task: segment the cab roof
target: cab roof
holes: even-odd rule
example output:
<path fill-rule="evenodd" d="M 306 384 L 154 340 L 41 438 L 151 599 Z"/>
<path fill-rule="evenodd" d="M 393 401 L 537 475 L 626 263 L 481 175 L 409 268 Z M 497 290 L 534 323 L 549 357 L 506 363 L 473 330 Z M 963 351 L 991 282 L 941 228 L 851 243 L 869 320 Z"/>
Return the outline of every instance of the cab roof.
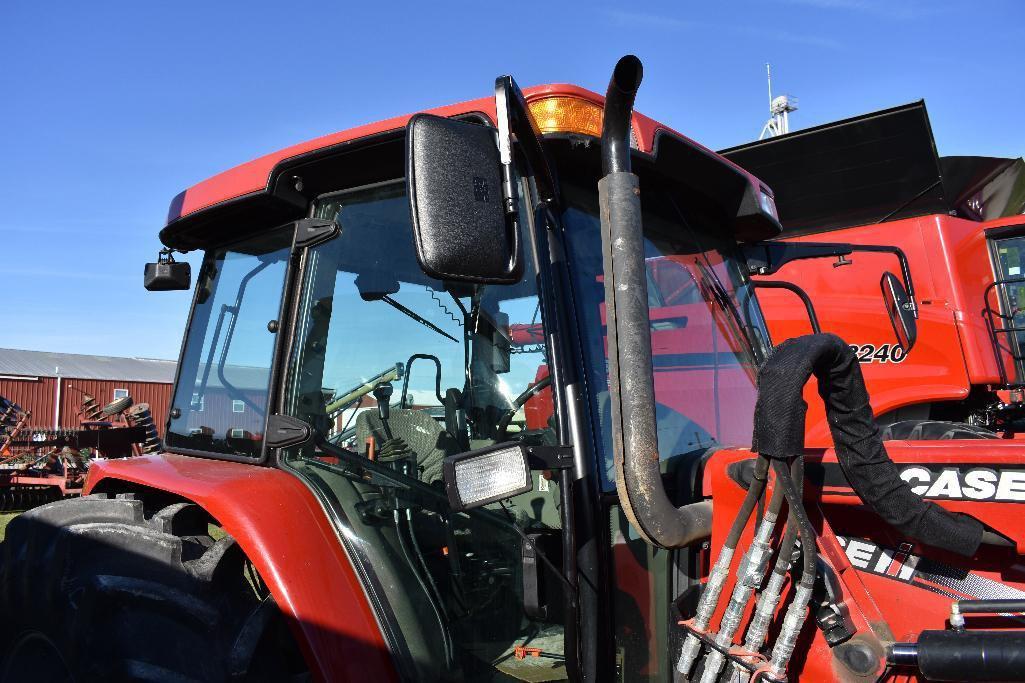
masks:
<path fill-rule="evenodd" d="M 209 178 L 183 191 L 172 200 L 162 236 L 166 244 L 171 232 L 213 210 L 272 193 L 276 169 L 288 163 L 363 139 L 402 130 L 413 114 L 406 114 L 315 138 L 254 159 Z M 762 184 L 756 178 L 731 162 L 669 127 L 635 111 L 632 119 L 633 143 L 636 150 L 647 155 L 655 155 L 659 137 L 667 134 L 741 172 L 755 186 Z M 559 96 L 582 99 L 602 106 L 605 98 L 592 91 L 570 84 L 547 84 L 524 89 L 526 102 L 548 97 Z M 496 119 L 495 97 L 486 97 L 460 103 L 429 109 L 427 113 L 448 117 L 481 114 L 493 123 Z"/>

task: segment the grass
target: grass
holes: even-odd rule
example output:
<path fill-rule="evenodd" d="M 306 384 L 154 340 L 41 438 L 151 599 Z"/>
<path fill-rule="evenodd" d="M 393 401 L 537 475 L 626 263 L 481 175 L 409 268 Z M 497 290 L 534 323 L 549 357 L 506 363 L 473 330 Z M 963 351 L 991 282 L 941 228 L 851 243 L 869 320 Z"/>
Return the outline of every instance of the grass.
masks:
<path fill-rule="evenodd" d="M 0 513 L 0 541 L 4 540 L 7 525 L 10 521 L 20 513 L 18 512 L 10 512 L 6 513 Z"/>

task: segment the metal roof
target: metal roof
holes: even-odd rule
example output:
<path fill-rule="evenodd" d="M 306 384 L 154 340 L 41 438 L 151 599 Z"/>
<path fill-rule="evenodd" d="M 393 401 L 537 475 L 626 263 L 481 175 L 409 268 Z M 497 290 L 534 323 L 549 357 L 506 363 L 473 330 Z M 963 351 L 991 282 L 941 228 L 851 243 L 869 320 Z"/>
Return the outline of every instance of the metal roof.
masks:
<path fill-rule="evenodd" d="M 80 379 L 117 380 L 141 382 L 172 383 L 175 375 L 176 362 L 167 360 L 102 356 L 34 351 L 0 348 L 0 375 L 47 377 L 57 376 Z"/>

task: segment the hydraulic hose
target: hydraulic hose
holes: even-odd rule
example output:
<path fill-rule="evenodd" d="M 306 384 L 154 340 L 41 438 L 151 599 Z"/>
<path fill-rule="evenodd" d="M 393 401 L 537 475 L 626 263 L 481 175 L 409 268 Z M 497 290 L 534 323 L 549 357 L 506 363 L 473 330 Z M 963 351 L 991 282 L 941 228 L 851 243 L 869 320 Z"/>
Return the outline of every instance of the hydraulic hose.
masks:
<path fill-rule="evenodd" d="M 773 468 L 776 475 L 776 481 L 783 491 L 791 511 L 790 517 L 797 529 L 797 534 L 801 541 L 801 550 L 803 562 L 803 572 L 785 616 L 770 657 L 770 676 L 778 680 L 785 679 L 787 665 L 794 650 L 807 614 L 807 606 L 811 598 L 815 583 L 817 558 L 816 533 L 804 509 L 801 490 L 797 487 L 787 462 L 781 459 L 773 459 Z"/>
<path fill-rule="evenodd" d="M 757 524 L 753 540 L 738 566 L 732 594 L 721 619 L 718 631 L 715 636 L 716 643 L 723 648 L 729 648 L 746 612 L 752 596 L 763 582 L 768 563 L 772 555 L 771 541 L 782 504 L 784 490 L 779 486 L 778 478 L 764 516 Z M 705 657 L 701 683 L 713 683 L 719 678 L 719 674 L 727 658 L 718 649 L 711 649 Z M 731 548 L 735 548 L 750 512 L 743 513 L 735 519 L 726 543 L 732 543 Z M 755 477 L 751 487 L 760 482 L 759 488 L 764 489 L 768 459 L 760 457 L 756 460 Z"/>
<path fill-rule="evenodd" d="M 625 516 L 643 539 L 653 545 L 668 548 L 680 548 L 711 535 L 711 501 L 699 501 L 677 508 L 667 496 L 661 477 L 656 423 L 644 239 L 641 214 L 639 178 L 630 171 L 630 122 L 634 99 L 642 78 L 641 62 L 630 54 L 617 62 L 606 94 L 602 138 L 603 177 L 598 183 L 603 257 L 612 424 L 611 428 L 617 491 Z"/>
<path fill-rule="evenodd" d="M 755 652 L 760 651 L 765 642 L 785 585 L 787 575 L 791 567 L 792 557 L 797 538 L 797 525 L 794 512 L 789 510 L 785 534 L 781 542 L 772 571 L 764 589 L 759 593 L 755 610 L 748 625 L 744 643 L 745 650 Z M 803 488 L 803 456 L 796 456 L 791 463 L 791 475 L 798 490 Z M 749 680 L 750 676 L 749 672 L 741 666 L 735 664 L 731 682 L 736 683 L 743 683 Z M 782 495 L 782 488 L 778 486 L 773 491 L 779 491 Z"/>
<path fill-rule="evenodd" d="M 965 556 L 973 556 L 983 539 L 984 526 L 972 517 L 951 513 L 941 507 L 914 494 L 909 484 L 900 478 L 896 467 L 885 451 L 870 407 L 868 395 L 856 356 L 842 339 L 832 334 L 815 334 L 788 340 L 777 346 L 759 372 L 759 394 L 755 409 L 754 450 L 765 456 L 779 459 L 795 455 L 803 451 L 806 405 L 802 398 L 803 387 L 813 373 L 818 380 L 820 395 L 824 401 L 838 460 L 853 489 L 866 504 L 886 522 L 905 535 L 926 544 Z"/>
<path fill-rule="evenodd" d="M 759 457 L 755 464 L 752 481 L 729 531 L 703 590 L 692 622 L 694 627 L 701 630 L 706 630 L 716 609 L 723 589 L 729 576 L 733 557 L 743 531 L 765 489 L 769 464 L 768 459 Z M 686 677 L 700 653 L 702 644 L 700 639 L 690 632 L 685 639 L 677 665 L 677 670 Z"/>

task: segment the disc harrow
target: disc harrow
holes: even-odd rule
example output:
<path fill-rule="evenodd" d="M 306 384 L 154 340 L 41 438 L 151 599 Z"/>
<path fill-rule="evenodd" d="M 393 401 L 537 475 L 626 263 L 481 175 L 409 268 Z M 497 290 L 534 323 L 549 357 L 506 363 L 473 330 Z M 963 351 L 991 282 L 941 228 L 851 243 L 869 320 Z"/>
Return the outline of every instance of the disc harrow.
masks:
<path fill-rule="evenodd" d="M 79 410 L 79 427 L 71 429 L 30 427 L 32 413 L 0 395 L 0 512 L 25 510 L 66 497 L 80 495 L 91 457 L 117 458 L 156 452 L 162 447 L 149 404 L 135 404 L 131 397 L 123 397 L 101 406 L 93 395 L 83 392 Z"/>

